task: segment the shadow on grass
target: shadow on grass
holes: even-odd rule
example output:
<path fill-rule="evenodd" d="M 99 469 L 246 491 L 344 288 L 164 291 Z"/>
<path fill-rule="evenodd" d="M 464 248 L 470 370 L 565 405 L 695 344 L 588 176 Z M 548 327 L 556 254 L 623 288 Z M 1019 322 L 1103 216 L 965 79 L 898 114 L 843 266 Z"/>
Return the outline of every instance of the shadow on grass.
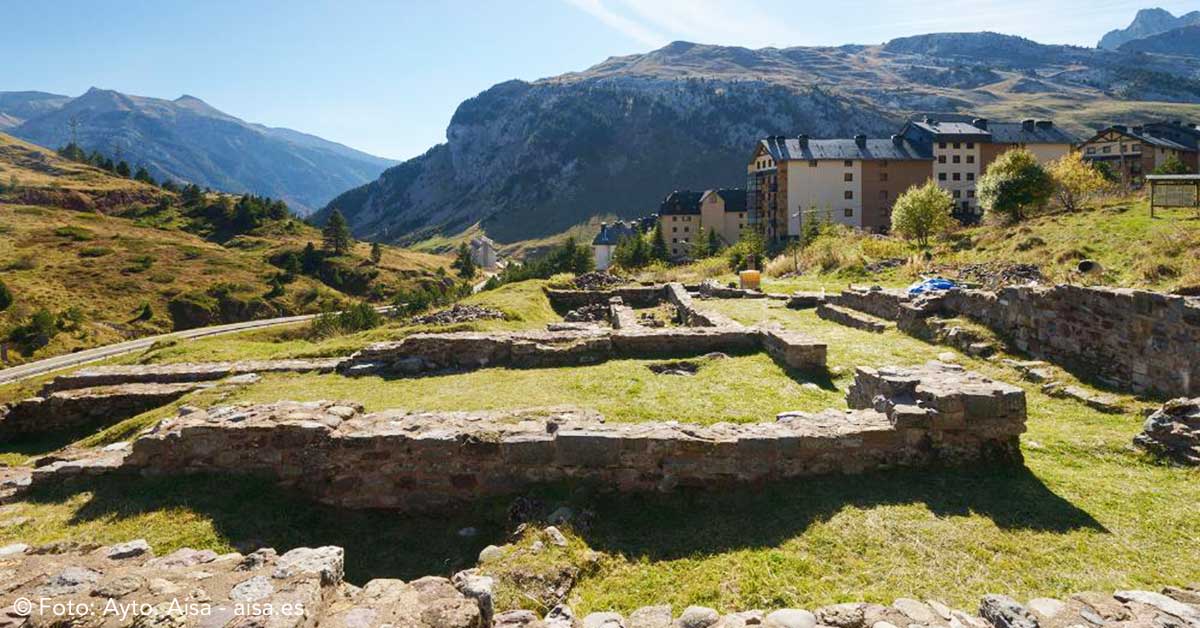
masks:
<path fill-rule="evenodd" d="M 543 517 L 561 503 L 596 514 L 588 527 L 577 530 L 593 549 L 656 561 L 756 547 L 775 547 L 849 507 L 864 509 L 887 505 L 924 504 L 936 517 L 983 516 L 1003 529 L 1065 533 L 1079 529 L 1106 530 L 1087 513 L 1054 494 L 1023 466 L 969 470 L 904 470 L 853 476 L 812 477 L 754 487 L 740 487 L 717 490 L 681 490 L 666 494 L 621 495 L 562 485 L 538 487 L 527 494 L 542 509 L 533 518 Z M 266 480 L 220 476 L 153 477 L 110 476 L 80 480 L 72 485 L 40 488 L 27 497 L 32 502 L 60 503 L 79 492 L 90 492 L 90 499 L 73 514 L 72 524 L 124 518 L 151 512 L 184 508 L 209 519 L 221 538 L 244 552 L 268 545 L 282 551 L 297 546 L 339 545 L 347 550 L 347 577 L 357 584 L 376 577 L 412 578 L 433 574 L 445 575 L 474 565 L 479 551 L 488 544 L 503 544 L 515 527 L 508 514 L 516 496 L 480 500 L 458 512 L 414 516 L 384 511 L 357 511 L 317 505 L 300 494 L 280 489 Z M 470 538 L 459 537 L 457 530 L 473 526 L 480 533 Z M 158 530 L 158 543 L 169 543 L 173 530 Z"/>

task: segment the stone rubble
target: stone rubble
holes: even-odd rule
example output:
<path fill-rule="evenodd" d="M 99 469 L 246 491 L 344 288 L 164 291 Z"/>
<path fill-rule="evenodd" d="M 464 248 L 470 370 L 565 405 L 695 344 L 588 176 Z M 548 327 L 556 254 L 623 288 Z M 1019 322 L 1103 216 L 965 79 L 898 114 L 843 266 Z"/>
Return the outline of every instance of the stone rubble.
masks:
<path fill-rule="evenodd" d="M 1180 464 L 1195 466 L 1200 465 L 1200 398 L 1170 400 L 1147 418 L 1142 431 L 1133 439 L 1135 445 L 1153 454 L 1167 458 Z"/>
<path fill-rule="evenodd" d="M 578 290 L 599 290 L 623 284 L 628 283 L 628 280 L 609 272 L 601 271 L 594 271 L 575 276 L 571 284 Z"/>
<path fill-rule="evenodd" d="M 471 322 L 482 320 L 488 320 L 505 319 L 505 314 L 497 309 L 474 305 L 454 304 L 452 307 L 427 314 L 416 316 L 410 319 L 409 323 L 419 325 L 446 325 Z"/>
<path fill-rule="evenodd" d="M 820 318 L 850 327 L 874 333 L 881 333 L 894 326 L 894 323 L 849 308 L 825 303 L 818 306 L 815 311 Z"/>

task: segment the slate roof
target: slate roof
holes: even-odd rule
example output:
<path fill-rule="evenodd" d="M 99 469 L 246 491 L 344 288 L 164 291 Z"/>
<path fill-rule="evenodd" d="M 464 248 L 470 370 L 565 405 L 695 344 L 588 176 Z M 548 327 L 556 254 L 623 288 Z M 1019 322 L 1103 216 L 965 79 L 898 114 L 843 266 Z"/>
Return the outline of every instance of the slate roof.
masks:
<path fill-rule="evenodd" d="M 1018 144 L 1074 144 L 1077 139 L 1056 126 L 1040 126 L 1034 125 L 1032 129 L 1027 129 L 1021 122 L 989 122 L 987 130 L 991 133 L 991 141 L 995 143 Z"/>
<path fill-rule="evenodd" d="M 700 200 L 703 194 L 702 192 L 695 192 L 688 190 L 677 190 L 669 193 L 660 206 L 659 215 L 697 215 L 701 213 L 700 206 Z"/>
<path fill-rule="evenodd" d="M 983 129 L 975 126 L 969 122 L 950 121 L 944 122 L 933 121 L 927 122 L 923 120 L 908 122 L 913 126 L 937 137 L 950 136 L 967 138 L 972 136 L 977 137 L 978 141 L 985 142 L 990 134 L 989 130 Z M 993 125 L 989 124 L 989 129 Z"/>
<path fill-rule="evenodd" d="M 745 212 L 747 204 L 746 191 L 742 188 L 722 188 L 720 189 L 705 191 L 705 196 L 710 193 L 714 193 L 721 197 L 724 202 L 724 211 L 730 213 Z"/>
<path fill-rule="evenodd" d="M 637 232 L 633 227 L 621 221 L 618 221 L 610 225 L 606 223 L 602 223 L 600 232 L 596 235 L 592 242 L 593 245 L 616 245 L 624 238 L 634 236 Z"/>
<path fill-rule="evenodd" d="M 1195 152 L 1196 149 L 1162 137 L 1151 135 L 1145 132 L 1136 132 L 1128 128 L 1121 129 L 1114 126 L 1106 128 L 1100 131 L 1095 135 L 1084 142 L 1084 144 L 1090 143 L 1097 140 L 1102 136 L 1108 133 L 1117 133 L 1153 146 L 1188 152 Z"/>
<path fill-rule="evenodd" d="M 803 142 L 797 138 L 776 137 L 760 140 L 775 161 L 799 160 L 931 160 L 933 155 L 907 140 L 897 143 L 889 139 L 868 139 L 861 145 L 853 139 L 809 139 Z"/>

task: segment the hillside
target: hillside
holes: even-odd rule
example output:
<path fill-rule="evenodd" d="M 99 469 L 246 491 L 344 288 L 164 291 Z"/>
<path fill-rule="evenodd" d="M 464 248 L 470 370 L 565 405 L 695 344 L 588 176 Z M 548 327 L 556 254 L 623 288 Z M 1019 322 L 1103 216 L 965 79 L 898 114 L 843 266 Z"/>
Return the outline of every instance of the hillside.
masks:
<path fill-rule="evenodd" d="M 0 126 L 12 135 L 54 150 L 70 142 L 72 120 L 78 124 L 75 134 L 84 151 L 97 151 L 145 167 L 156 180 L 186 181 L 230 193 L 249 193 L 281 198 L 302 215 L 320 207 L 342 191 L 371 180 L 395 162 L 356 151 L 345 146 L 296 131 L 248 123 L 216 109 L 196 97 L 186 95 L 174 100 L 150 98 L 95 88 L 76 98 L 36 92 L 0 92 Z"/>
<path fill-rule="evenodd" d="M 675 189 L 744 185 L 744 160 L 755 139 L 767 134 L 845 136 L 861 133 L 887 137 L 910 115 L 925 112 L 960 112 L 996 119 L 1050 118 L 1080 137 L 1101 125 L 1158 117 L 1192 117 L 1200 92 L 1193 63 L 1177 57 L 1051 45 L 994 33 L 944 33 L 897 39 L 880 46 L 805 47 L 752 49 L 678 42 L 648 53 L 611 58 L 586 70 L 531 82 L 509 80 L 460 104 L 446 132 L 447 142 L 386 171 L 378 180 L 337 197 L 326 207 L 341 209 L 359 235 L 406 243 L 459 233 L 478 223 L 490 236 L 505 243 L 544 238 L 606 213 L 630 218 L 653 211 L 663 196 Z"/>
<path fill-rule="evenodd" d="M 356 299 L 384 300 L 399 290 L 436 281 L 435 271 L 449 262 L 445 258 L 386 247 L 379 266 L 368 264 L 369 245 L 359 243 L 351 256 L 326 257 L 318 270 L 289 277 L 274 286 L 285 270 L 271 263 L 287 252 L 300 252 L 307 242 L 321 243 L 318 231 L 294 218 L 265 221 L 253 228 L 238 231 L 214 220 L 206 208 L 188 208 L 178 195 L 75 162 L 0 133 L 0 277 L 15 296 L 13 305 L 0 314 L 0 333 L 28 324 L 35 313 L 43 308 L 56 318 L 57 333 L 44 345 L 10 356 L 15 360 L 43 357 L 190 326 L 319 311 Z M 235 199 L 210 196 L 207 200 L 218 206 Z"/>

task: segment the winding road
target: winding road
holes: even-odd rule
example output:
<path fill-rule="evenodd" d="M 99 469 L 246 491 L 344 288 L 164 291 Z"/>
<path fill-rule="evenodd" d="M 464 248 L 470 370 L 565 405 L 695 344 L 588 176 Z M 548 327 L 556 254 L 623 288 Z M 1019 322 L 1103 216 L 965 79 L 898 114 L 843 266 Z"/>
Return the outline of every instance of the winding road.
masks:
<path fill-rule="evenodd" d="M 55 371 L 146 349 L 156 342 L 164 340 L 187 340 L 309 321 L 320 314 L 308 314 L 294 316 L 250 321 L 214 326 L 204 327 L 146 337 L 48 358 L 0 370 L 0 385 L 9 384 Z M 375 308 L 382 313 L 390 311 L 392 306 L 383 306 Z"/>

